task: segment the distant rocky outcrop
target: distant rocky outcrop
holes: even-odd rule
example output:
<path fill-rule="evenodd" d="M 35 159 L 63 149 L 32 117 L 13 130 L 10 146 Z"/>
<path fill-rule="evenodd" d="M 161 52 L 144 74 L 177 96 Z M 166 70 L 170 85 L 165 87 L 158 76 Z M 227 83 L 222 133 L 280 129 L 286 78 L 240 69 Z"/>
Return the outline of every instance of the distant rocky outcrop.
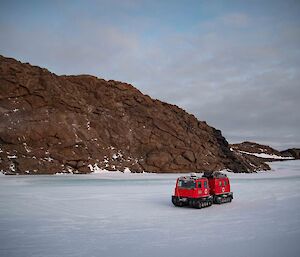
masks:
<path fill-rule="evenodd" d="M 236 153 L 241 155 L 245 157 L 246 158 L 254 159 L 263 163 L 267 162 L 278 161 L 282 161 L 287 160 L 294 159 L 293 155 L 289 152 L 283 153 L 269 146 L 260 144 L 253 142 L 246 141 L 241 143 L 235 144 L 231 144 L 231 149 L 235 151 Z"/>
<path fill-rule="evenodd" d="M 58 76 L 45 69 L 19 62 L 13 59 L 0 56 L 0 170 L 7 174 L 53 174 L 58 172 L 77 173 L 87 173 L 101 169 L 140 172 L 184 172 L 229 169 L 235 172 L 250 172 L 260 169 L 269 169 L 267 165 L 230 150 L 229 145 L 219 130 L 212 127 L 176 106 L 153 99 L 143 94 L 131 85 L 116 81 L 106 81 L 89 75 L 71 76 Z"/>
<path fill-rule="evenodd" d="M 288 157 L 292 157 L 296 159 L 300 159 L 300 148 L 291 148 L 280 152 L 282 156 Z"/>
<path fill-rule="evenodd" d="M 272 155 L 276 155 L 280 156 L 281 154 L 279 151 L 269 146 L 261 144 L 256 143 L 254 142 L 246 141 L 244 142 L 235 144 L 231 144 L 231 146 L 234 150 L 245 151 L 243 152 L 254 153 L 267 154 Z"/>

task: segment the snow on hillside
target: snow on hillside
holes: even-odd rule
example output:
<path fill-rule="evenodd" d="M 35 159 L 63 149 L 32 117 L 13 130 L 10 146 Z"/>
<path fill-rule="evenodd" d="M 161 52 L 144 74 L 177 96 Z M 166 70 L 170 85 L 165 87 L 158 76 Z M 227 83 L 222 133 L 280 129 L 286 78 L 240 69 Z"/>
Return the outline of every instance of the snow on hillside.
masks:
<path fill-rule="evenodd" d="M 258 153 L 253 153 L 239 150 L 239 152 L 251 155 L 253 155 L 257 157 L 263 158 L 274 159 L 288 160 L 292 160 L 295 158 L 293 157 L 289 157 L 279 156 L 274 154 Z"/>
<path fill-rule="evenodd" d="M 182 208 L 174 207 L 170 200 L 175 180 L 180 175 L 154 174 L 108 173 L 85 175 L 41 176 L 0 176 L 0 256 L 44 257 L 63 256 L 103 256 L 107 257 L 126 256 L 135 257 L 146 256 L 187 256 L 194 255 L 201 256 L 244 257 L 273 256 L 284 257 L 300 256 L 300 161 L 287 161 L 283 162 L 271 163 L 272 171 L 253 174 L 227 174 L 231 179 L 234 198 L 233 203 L 201 209 Z"/>

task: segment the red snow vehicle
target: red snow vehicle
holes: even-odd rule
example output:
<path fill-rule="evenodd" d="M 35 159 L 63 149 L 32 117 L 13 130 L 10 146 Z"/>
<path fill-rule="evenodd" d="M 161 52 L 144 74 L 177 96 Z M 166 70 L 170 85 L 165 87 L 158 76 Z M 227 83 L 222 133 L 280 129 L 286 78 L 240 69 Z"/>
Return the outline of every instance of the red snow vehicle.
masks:
<path fill-rule="evenodd" d="M 209 183 L 210 193 L 213 197 L 213 202 L 219 204 L 229 202 L 231 202 L 233 198 L 233 194 L 230 190 L 230 182 L 226 174 L 219 172 L 205 172 L 203 176 L 204 177 L 208 179 Z"/>
<path fill-rule="evenodd" d="M 184 176 L 177 179 L 174 195 L 172 197 L 172 203 L 176 206 L 186 206 L 188 205 L 195 208 L 201 208 L 211 206 L 213 202 L 213 197 L 209 193 L 209 186 L 208 179 L 203 177 L 197 177 L 195 174 L 190 176 Z"/>
<path fill-rule="evenodd" d="M 230 184 L 229 180 L 225 174 L 218 172 L 205 172 L 202 178 L 192 174 L 191 176 L 185 176 L 178 178 L 176 184 L 173 197 L 172 195 L 172 203 L 176 206 L 190 206 L 196 208 L 201 208 L 210 206 L 214 203 L 220 204 L 222 203 L 231 202 L 233 198 L 233 194 L 230 190 Z"/>

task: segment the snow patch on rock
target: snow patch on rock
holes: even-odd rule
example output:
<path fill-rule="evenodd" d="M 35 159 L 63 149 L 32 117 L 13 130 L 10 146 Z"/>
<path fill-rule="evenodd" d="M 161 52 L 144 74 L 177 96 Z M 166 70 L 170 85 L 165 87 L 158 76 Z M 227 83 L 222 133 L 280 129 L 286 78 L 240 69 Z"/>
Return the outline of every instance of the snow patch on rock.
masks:
<path fill-rule="evenodd" d="M 125 171 L 115 170 L 117 171 L 112 171 L 105 169 L 99 167 L 97 163 L 93 164 L 89 164 L 88 167 L 90 168 L 91 172 L 91 173 L 95 174 L 112 173 L 132 173 L 132 171 L 127 167 L 123 170 Z M 116 166 L 112 165 L 112 168 L 115 169 L 115 167 Z"/>
<path fill-rule="evenodd" d="M 98 165 L 97 163 L 93 165 L 91 164 L 88 165 L 88 166 L 90 169 L 92 173 L 108 173 L 109 171 L 105 169 L 101 169 Z"/>
<path fill-rule="evenodd" d="M 15 172 L 16 171 L 15 168 L 15 164 L 13 163 L 11 163 L 9 169 L 11 170 L 9 171 Z"/>
<path fill-rule="evenodd" d="M 132 173 L 130 169 L 127 167 L 126 167 L 123 172 L 124 173 Z"/>
<path fill-rule="evenodd" d="M 292 157 L 285 157 L 271 154 L 261 153 L 252 153 L 244 151 L 239 150 L 239 152 L 251 155 L 253 155 L 260 158 L 276 159 L 291 160 L 295 158 Z"/>

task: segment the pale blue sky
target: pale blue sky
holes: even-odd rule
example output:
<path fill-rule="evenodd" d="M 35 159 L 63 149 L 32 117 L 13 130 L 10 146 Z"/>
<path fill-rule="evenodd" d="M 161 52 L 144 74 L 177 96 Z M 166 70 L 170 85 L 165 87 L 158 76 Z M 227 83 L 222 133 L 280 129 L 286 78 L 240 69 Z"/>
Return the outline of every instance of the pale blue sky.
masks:
<path fill-rule="evenodd" d="M 98 1 L 6 1 L 0 0 L 0 54 L 47 68 L 58 74 L 75 74 L 88 73 L 102 78 L 119 80 L 131 83 L 143 92 L 153 97 L 178 105 L 221 130 L 229 142 L 251 140 L 272 145 L 281 149 L 287 147 L 300 146 L 299 128 L 300 124 L 299 106 L 300 92 L 300 1 L 282 0 L 244 0 L 169 1 L 116 0 Z"/>

